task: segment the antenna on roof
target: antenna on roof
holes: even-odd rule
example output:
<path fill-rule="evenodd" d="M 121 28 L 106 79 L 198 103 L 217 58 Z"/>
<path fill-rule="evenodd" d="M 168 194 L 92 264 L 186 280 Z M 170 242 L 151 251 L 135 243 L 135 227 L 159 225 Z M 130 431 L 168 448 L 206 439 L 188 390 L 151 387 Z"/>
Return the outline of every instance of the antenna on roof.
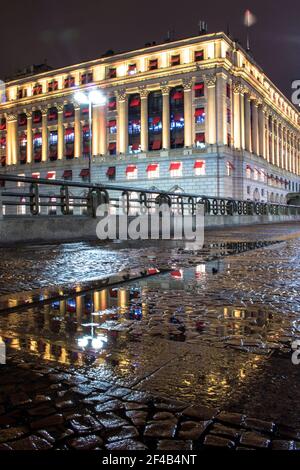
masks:
<path fill-rule="evenodd" d="M 208 28 L 208 26 L 206 22 L 201 20 L 200 20 L 198 24 L 199 31 L 199 35 L 203 35 L 207 34 Z"/>

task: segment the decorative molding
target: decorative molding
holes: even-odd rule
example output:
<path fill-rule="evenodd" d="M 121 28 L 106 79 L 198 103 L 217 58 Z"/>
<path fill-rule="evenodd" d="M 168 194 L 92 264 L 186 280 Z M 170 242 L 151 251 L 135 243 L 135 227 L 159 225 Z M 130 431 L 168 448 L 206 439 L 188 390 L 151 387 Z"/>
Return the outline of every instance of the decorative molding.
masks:
<path fill-rule="evenodd" d="M 18 114 L 16 113 L 7 113 L 6 118 L 8 122 L 12 122 L 17 121 L 17 118 Z"/>
<path fill-rule="evenodd" d="M 170 89 L 169 82 L 167 81 L 162 81 L 161 83 L 160 81 L 160 86 L 162 94 L 165 95 L 169 95 L 170 91 Z"/>
<path fill-rule="evenodd" d="M 117 90 L 117 95 L 118 101 L 125 101 L 126 99 L 127 94 L 126 93 L 126 89 L 124 88 L 120 89 Z"/>
<path fill-rule="evenodd" d="M 184 91 L 191 91 L 193 83 L 193 80 L 190 78 L 185 78 L 187 79 L 183 79 L 183 87 Z"/>
<path fill-rule="evenodd" d="M 216 84 L 216 75 L 214 74 L 204 74 L 203 77 L 205 84 L 209 87 L 214 87 Z"/>

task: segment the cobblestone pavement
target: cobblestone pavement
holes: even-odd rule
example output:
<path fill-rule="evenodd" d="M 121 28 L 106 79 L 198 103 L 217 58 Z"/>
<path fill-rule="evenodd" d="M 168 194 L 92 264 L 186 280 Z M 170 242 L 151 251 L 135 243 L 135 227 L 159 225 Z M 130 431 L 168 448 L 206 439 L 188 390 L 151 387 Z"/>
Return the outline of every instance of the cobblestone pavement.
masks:
<path fill-rule="evenodd" d="M 180 246 L 172 247 L 171 272 L 126 283 L 120 286 L 95 289 L 88 293 L 0 315 L 0 336 L 7 342 L 8 364 L 1 367 L 0 384 L 0 449 L 120 449 L 199 450 L 203 448 L 258 449 L 283 449 L 298 450 L 300 446 L 300 412 L 299 368 L 291 363 L 291 342 L 300 338 L 299 301 L 300 237 L 299 226 L 252 227 L 245 236 L 237 230 L 217 231 L 208 235 L 206 248 L 197 254 Z M 154 254 L 141 248 L 132 256 L 132 265 L 143 267 L 151 265 L 150 271 L 168 260 L 170 252 L 160 249 Z M 263 246 L 262 240 L 269 240 L 268 246 Z"/>

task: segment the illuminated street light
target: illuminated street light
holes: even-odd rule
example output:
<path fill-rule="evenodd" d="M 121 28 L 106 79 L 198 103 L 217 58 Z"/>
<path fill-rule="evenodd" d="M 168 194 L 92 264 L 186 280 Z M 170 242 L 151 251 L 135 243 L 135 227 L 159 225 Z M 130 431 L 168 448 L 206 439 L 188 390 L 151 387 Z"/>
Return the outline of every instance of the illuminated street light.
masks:
<path fill-rule="evenodd" d="M 106 98 L 100 90 L 92 90 L 86 93 L 82 91 L 79 91 L 74 94 L 74 98 L 76 102 L 80 105 L 88 104 L 89 108 L 89 181 L 91 184 L 91 180 L 92 174 L 91 175 L 92 166 L 92 105 L 104 105 L 106 102 Z"/>

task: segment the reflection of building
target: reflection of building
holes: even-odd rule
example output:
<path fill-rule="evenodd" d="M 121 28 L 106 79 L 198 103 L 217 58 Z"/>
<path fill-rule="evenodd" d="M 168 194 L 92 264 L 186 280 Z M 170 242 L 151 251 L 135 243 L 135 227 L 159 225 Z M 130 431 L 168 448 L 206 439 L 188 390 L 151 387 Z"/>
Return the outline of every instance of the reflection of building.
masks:
<path fill-rule="evenodd" d="M 108 99 L 106 105 L 93 108 L 92 142 L 93 166 L 93 180 L 167 189 L 175 189 L 212 195 L 231 196 L 248 199 L 283 201 L 287 193 L 299 190 L 299 113 L 266 76 L 250 55 L 223 33 L 218 33 L 150 46 L 136 51 L 106 56 L 96 60 L 56 70 L 47 70 L 34 75 L 19 78 L 6 83 L 6 103 L 0 105 L 0 146 L 2 170 L 19 174 L 87 181 L 89 173 L 86 157 L 90 150 L 90 140 L 87 107 L 78 107 L 74 101 L 74 89 L 85 90 L 92 86 L 99 87 Z"/>

